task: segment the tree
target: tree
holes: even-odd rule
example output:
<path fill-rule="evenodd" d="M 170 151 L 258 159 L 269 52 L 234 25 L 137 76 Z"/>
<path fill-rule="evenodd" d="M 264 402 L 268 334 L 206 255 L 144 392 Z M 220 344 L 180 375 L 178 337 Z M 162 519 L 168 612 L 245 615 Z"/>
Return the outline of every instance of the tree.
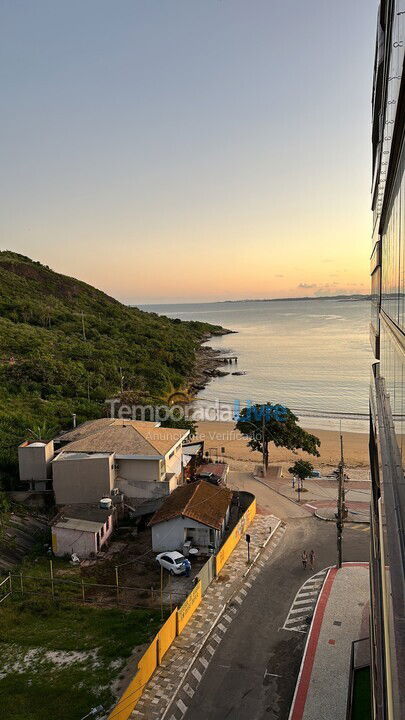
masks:
<path fill-rule="evenodd" d="M 288 469 L 288 472 L 294 476 L 295 476 L 302 480 L 302 482 L 308 477 L 310 477 L 312 472 L 314 468 L 310 462 L 300 459 L 295 462 L 293 466 Z"/>
<path fill-rule="evenodd" d="M 312 455 L 320 457 L 318 450 L 320 439 L 304 430 L 297 423 L 298 419 L 289 408 L 279 405 L 268 403 L 264 405 L 258 404 L 245 408 L 241 411 L 237 420 L 236 427 L 242 434 L 250 438 L 248 444 L 252 449 L 261 452 L 263 456 L 263 465 L 267 472 L 269 457 L 268 445 L 272 441 L 276 447 L 284 447 L 293 451 L 300 449 Z"/>

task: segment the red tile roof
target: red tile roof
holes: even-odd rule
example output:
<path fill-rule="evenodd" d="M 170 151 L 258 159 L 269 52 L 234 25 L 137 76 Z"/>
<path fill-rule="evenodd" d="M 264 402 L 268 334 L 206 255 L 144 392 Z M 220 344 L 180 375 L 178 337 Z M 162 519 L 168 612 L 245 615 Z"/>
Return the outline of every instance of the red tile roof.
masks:
<path fill-rule="evenodd" d="M 152 525 L 179 517 L 186 517 L 216 529 L 220 529 L 233 495 L 232 491 L 226 488 L 216 486 L 204 481 L 199 481 L 177 487 L 165 500 L 162 506 L 153 516 L 149 524 Z"/>

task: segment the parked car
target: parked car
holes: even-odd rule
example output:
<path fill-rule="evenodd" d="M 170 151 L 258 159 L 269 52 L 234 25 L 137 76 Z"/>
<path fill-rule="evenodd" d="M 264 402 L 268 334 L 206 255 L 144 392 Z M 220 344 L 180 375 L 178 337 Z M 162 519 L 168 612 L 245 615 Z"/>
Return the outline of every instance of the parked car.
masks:
<path fill-rule="evenodd" d="M 173 575 L 179 575 L 185 572 L 185 562 L 186 558 L 180 553 L 176 551 L 172 551 L 166 552 L 159 553 L 156 557 L 157 562 L 165 569 L 166 569 Z"/>

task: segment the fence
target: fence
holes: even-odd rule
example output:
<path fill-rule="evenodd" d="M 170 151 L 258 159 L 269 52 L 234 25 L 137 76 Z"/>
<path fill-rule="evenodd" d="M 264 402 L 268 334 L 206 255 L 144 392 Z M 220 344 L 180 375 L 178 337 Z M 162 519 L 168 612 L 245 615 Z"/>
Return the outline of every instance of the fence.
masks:
<path fill-rule="evenodd" d="M 203 566 L 200 570 L 196 577 L 197 579 L 201 581 L 201 591 L 203 596 L 215 576 L 215 556 L 211 556 L 208 560 Z"/>
<path fill-rule="evenodd" d="M 158 594 L 158 589 L 136 586 L 128 586 L 120 584 L 111 584 L 91 582 L 85 582 L 82 577 L 80 581 L 57 577 L 52 574 L 49 578 L 42 576 L 32 576 L 21 573 L 11 574 L 0 584 L 0 589 L 5 582 L 10 581 L 10 593 L 22 595 L 48 595 L 55 599 L 76 600 L 82 602 L 91 602 L 100 601 L 125 605 L 132 607 L 138 605 L 143 606 L 146 599 L 154 601 Z M 4 599 L 0 592 L 0 602 Z"/>
<path fill-rule="evenodd" d="M 239 541 L 241 537 L 256 515 L 256 500 L 254 499 L 230 535 L 217 555 L 209 558 L 196 577 L 197 583 L 180 608 L 175 609 L 153 640 L 138 664 L 138 671 L 116 705 L 110 713 L 108 720 L 128 720 L 142 694 L 144 688 L 174 640 L 183 630 L 199 605 L 206 590 L 212 579 L 219 573 Z"/>
<path fill-rule="evenodd" d="M 0 582 L 0 603 L 4 601 L 10 594 L 11 596 L 12 588 L 12 584 L 11 575 L 7 576 L 4 580 Z"/>

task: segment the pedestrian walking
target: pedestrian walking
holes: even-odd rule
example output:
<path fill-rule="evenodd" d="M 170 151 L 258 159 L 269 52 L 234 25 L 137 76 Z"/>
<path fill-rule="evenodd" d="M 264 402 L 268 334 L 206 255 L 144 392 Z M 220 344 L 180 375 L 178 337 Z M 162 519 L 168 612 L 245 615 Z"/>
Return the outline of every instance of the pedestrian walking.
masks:
<path fill-rule="evenodd" d="M 295 478 L 293 475 L 292 482 L 292 488 L 294 491 L 295 485 Z"/>
<path fill-rule="evenodd" d="M 309 558 L 311 569 L 314 569 L 315 555 L 315 553 L 313 549 L 311 549 L 309 556 Z"/>
<path fill-rule="evenodd" d="M 184 564 L 185 572 L 185 576 L 188 577 L 190 576 L 191 564 L 187 557 L 186 559 L 185 557 Z"/>
<path fill-rule="evenodd" d="M 306 550 L 303 550 L 301 558 L 302 560 L 302 564 L 304 569 L 306 569 L 307 565 L 308 558 L 307 555 Z"/>

